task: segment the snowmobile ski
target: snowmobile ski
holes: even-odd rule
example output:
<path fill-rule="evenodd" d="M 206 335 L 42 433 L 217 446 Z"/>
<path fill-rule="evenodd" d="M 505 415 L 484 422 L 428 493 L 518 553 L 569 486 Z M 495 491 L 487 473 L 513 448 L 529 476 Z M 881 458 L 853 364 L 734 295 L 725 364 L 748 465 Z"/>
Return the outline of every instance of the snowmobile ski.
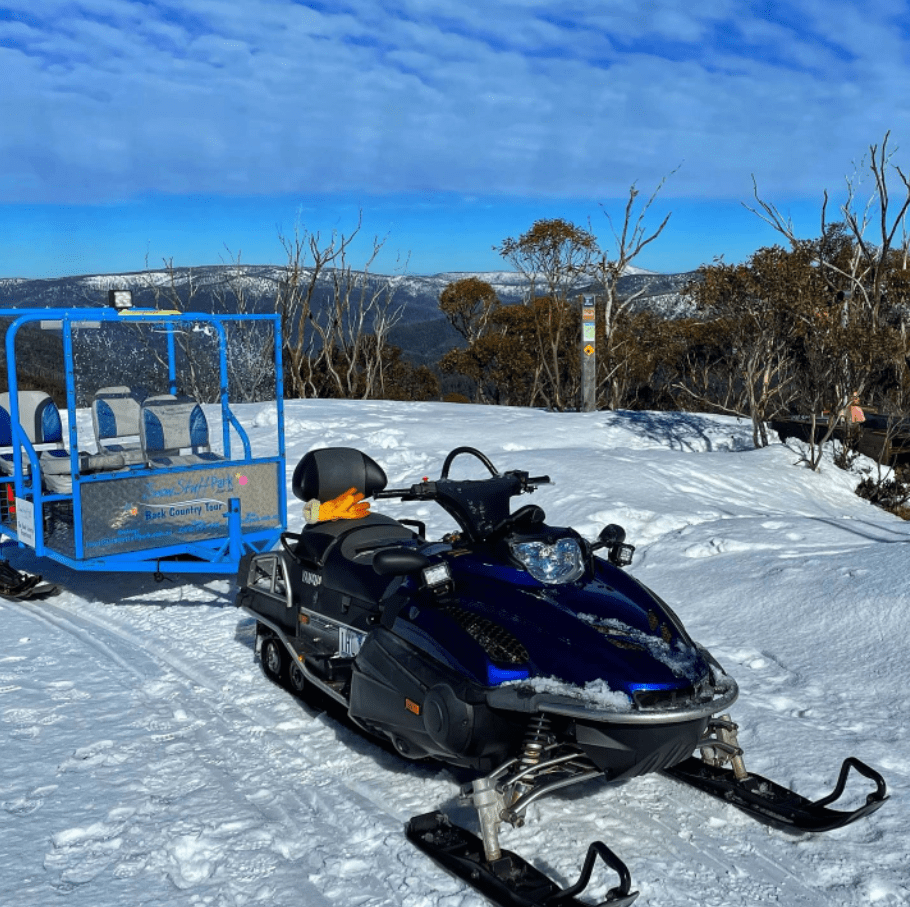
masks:
<path fill-rule="evenodd" d="M 625 863 L 602 842 L 593 842 L 589 847 L 579 879 L 574 885 L 563 889 L 543 873 L 513 852 L 503 849 L 498 860 L 487 861 L 482 841 L 477 836 L 453 823 L 442 813 L 438 811 L 411 818 L 406 827 L 406 835 L 411 842 L 447 871 L 470 886 L 499 907 L 595 907 L 577 898 L 588 886 L 598 856 L 619 875 L 620 884 L 607 892 L 606 899 L 598 903 L 596 907 L 629 907 L 639 895 L 631 889 L 631 875 Z"/>
<path fill-rule="evenodd" d="M 40 575 L 29 574 L 15 569 L 5 560 L 0 560 L 0 596 L 12 600 L 26 600 L 47 598 L 59 592 L 59 587 L 55 584 L 43 582 Z"/>
<path fill-rule="evenodd" d="M 851 757 L 844 760 L 834 789 L 828 796 L 812 801 L 759 775 L 749 773 L 742 779 L 737 778 L 734 769 L 707 763 L 701 759 L 693 756 L 663 771 L 675 779 L 728 802 L 760 821 L 782 830 L 793 832 L 822 832 L 842 827 L 874 812 L 888 799 L 886 783 L 879 773 L 858 759 Z M 843 795 L 851 768 L 875 783 L 877 789 L 868 795 L 864 804 L 851 811 L 829 808 Z"/>

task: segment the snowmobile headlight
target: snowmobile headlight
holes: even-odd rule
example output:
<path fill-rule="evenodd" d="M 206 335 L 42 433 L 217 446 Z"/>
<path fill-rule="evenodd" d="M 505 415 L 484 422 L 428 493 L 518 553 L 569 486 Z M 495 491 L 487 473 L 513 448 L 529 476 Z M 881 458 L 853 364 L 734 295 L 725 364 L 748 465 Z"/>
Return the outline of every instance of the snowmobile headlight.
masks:
<path fill-rule="evenodd" d="M 563 538 L 551 544 L 542 541 L 518 542 L 511 544 L 512 553 L 523 565 L 530 575 L 541 582 L 549 584 L 559 584 L 571 582 L 580 577 L 584 571 L 584 564 L 581 550 L 577 540 L 570 538 Z"/>

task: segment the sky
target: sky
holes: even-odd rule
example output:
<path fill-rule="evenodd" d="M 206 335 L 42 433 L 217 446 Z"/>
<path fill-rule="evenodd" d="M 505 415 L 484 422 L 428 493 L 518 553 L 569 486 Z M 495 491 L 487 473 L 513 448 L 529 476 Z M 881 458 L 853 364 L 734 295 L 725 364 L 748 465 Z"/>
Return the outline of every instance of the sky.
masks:
<path fill-rule="evenodd" d="M 375 237 L 385 241 L 373 269 L 423 274 L 507 268 L 493 247 L 526 231 L 537 219 L 561 217 L 592 229 L 609 252 L 632 184 L 639 190 L 637 211 L 660 188 L 644 222 L 653 229 L 671 212 L 666 230 L 634 263 L 663 273 L 690 270 L 721 257 L 732 263 L 779 239 L 751 210 L 754 188 L 791 218 L 800 236 L 817 236 L 822 195 L 829 191 L 835 211 L 849 178 L 863 170 L 863 156 L 888 133 L 893 163 L 910 172 L 910 4 L 905 0 L 795 0 L 785 3 L 712 0 L 697 6 L 675 2 L 548 0 L 178 0 L 3 0 L 0 20 L 0 277 L 38 277 L 135 271 L 162 264 L 282 263 L 282 240 L 298 231 L 351 233 L 362 222 L 350 263 L 366 262 Z"/>

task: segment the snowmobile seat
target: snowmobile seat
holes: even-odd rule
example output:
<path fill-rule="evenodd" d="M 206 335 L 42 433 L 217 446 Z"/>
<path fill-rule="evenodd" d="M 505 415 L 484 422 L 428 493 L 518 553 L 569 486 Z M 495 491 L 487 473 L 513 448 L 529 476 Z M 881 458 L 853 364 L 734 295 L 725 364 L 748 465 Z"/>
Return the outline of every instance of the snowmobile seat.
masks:
<path fill-rule="evenodd" d="M 389 517 L 379 514 L 371 514 L 357 521 L 339 520 L 320 523 L 304 529 L 300 534 L 295 553 L 302 559 L 309 561 L 320 570 L 322 589 L 364 601 L 379 602 L 395 587 L 400 584 L 400 577 L 379 576 L 372 568 L 373 557 L 378 549 L 417 538 L 411 530 Z"/>
<path fill-rule="evenodd" d="M 152 396 L 142 403 L 140 411 L 140 440 L 143 459 L 149 466 L 158 467 L 189 466 L 207 462 L 219 461 L 223 458 L 210 451 L 208 423 L 201 406 L 190 397 L 177 397 L 168 394 Z"/>
<path fill-rule="evenodd" d="M 142 397 L 128 386 L 112 386 L 98 389 L 93 396 L 91 411 L 95 439 L 99 452 L 120 454 L 126 465 L 136 465 L 144 463 L 140 439 L 140 421 Z"/>
<path fill-rule="evenodd" d="M 325 589 L 363 600 L 378 602 L 389 592 L 390 587 L 400 584 L 400 578 L 381 577 L 372 568 L 372 559 L 376 550 L 388 545 L 417 538 L 414 532 L 392 518 L 372 512 L 363 519 L 321 522 L 306 528 L 300 533 L 295 553 L 322 570 L 322 584 Z M 292 491 L 297 498 L 304 501 L 316 499 L 323 502 L 333 499 L 353 487 L 367 498 L 386 488 L 387 478 L 383 468 L 366 454 L 354 448 L 334 447 L 309 451 L 299 462 L 292 477 Z"/>

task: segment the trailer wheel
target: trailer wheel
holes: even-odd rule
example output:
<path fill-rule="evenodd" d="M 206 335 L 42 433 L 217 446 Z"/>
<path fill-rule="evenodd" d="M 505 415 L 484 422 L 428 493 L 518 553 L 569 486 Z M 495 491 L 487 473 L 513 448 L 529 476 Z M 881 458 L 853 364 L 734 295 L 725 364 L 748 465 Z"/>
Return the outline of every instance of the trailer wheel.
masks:
<path fill-rule="evenodd" d="M 261 650 L 261 662 L 264 674 L 276 683 L 281 683 L 288 658 L 283 646 L 277 638 L 270 636 L 263 639 Z"/>
<path fill-rule="evenodd" d="M 298 664 L 293 661 L 289 661 L 288 672 L 288 676 L 290 687 L 296 694 L 301 695 L 306 691 L 307 682 L 304 673 Z"/>

